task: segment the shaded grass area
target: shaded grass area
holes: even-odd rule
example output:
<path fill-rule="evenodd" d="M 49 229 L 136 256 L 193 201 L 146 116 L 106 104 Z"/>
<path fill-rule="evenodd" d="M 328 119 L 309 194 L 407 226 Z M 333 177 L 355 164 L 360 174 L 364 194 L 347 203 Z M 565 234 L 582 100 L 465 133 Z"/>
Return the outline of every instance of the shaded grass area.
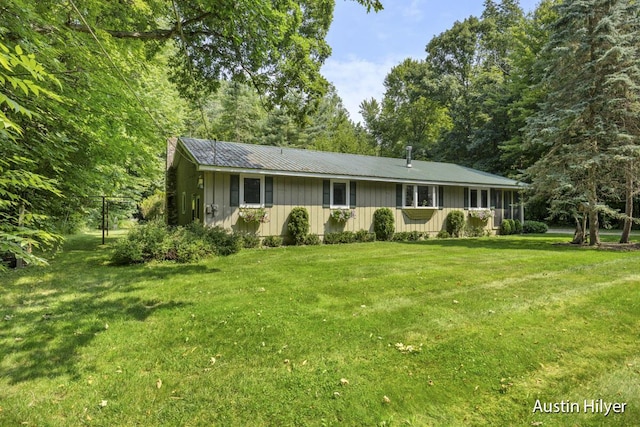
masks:
<path fill-rule="evenodd" d="M 56 425 L 453 425 L 636 425 L 640 415 L 640 272 L 640 253 L 583 250 L 552 244 L 566 240 L 565 236 L 545 236 L 369 244 L 248 250 L 227 258 L 215 258 L 191 265 L 165 263 L 125 267 L 109 266 L 109 247 L 101 247 L 97 235 L 74 236 L 49 268 L 32 268 L 1 275 L 0 314 L 0 425 Z M 623 414 L 533 414 L 536 399 L 546 402 L 597 400 L 628 403 Z"/>

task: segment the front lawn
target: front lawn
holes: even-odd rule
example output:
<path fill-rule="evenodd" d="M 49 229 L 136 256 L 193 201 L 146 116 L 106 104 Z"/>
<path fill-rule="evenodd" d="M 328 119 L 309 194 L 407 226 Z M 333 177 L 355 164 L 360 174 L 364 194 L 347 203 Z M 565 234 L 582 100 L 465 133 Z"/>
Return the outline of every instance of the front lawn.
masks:
<path fill-rule="evenodd" d="M 523 425 L 561 426 L 638 425 L 640 410 L 640 252 L 602 251 L 551 245 L 568 240 L 566 236 L 523 237 L 517 236 L 461 240 L 432 240 L 416 243 L 374 243 L 243 251 L 236 255 L 188 265 L 166 263 L 121 267 L 109 266 L 110 247 L 101 247 L 98 235 L 74 236 L 49 267 L 13 271 L 0 276 L 0 425 L 198 426 L 433 425 Z M 584 400 L 626 403 L 625 413 L 584 413 Z M 538 398 L 541 403 L 565 403 L 574 413 L 533 413 Z"/>

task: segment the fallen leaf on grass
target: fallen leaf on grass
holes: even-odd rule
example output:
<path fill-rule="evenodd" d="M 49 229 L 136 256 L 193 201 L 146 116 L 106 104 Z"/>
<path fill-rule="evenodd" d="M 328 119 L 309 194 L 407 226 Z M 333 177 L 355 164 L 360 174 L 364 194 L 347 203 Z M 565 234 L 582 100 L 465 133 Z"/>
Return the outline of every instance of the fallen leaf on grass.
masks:
<path fill-rule="evenodd" d="M 99 405 L 101 407 L 106 407 L 108 403 L 107 400 L 102 400 Z"/>
<path fill-rule="evenodd" d="M 421 345 L 417 348 L 412 345 L 405 345 L 402 343 L 395 343 L 395 348 L 402 353 L 412 353 L 421 351 Z"/>
<path fill-rule="evenodd" d="M 386 404 L 390 404 L 391 402 L 390 398 L 385 395 L 384 397 L 383 395 L 383 403 Z"/>
<path fill-rule="evenodd" d="M 349 381 L 347 379 L 343 378 L 341 378 L 340 381 L 340 385 L 344 386 L 349 385 Z"/>
<path fill-rule="evenodd" d="M 156 386 L 159 390 L 162 386 L 162 380 L 160 379 L 159 378 L 156 382 Z"/>

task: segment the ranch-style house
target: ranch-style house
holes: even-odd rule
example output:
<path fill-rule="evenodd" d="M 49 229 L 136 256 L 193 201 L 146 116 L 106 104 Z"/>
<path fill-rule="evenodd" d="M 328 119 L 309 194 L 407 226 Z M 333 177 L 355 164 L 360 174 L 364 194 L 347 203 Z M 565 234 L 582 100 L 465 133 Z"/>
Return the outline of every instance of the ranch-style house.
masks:
<path fill-rule="evenodd" d="M 286 236 L 288 216 L 294 207 L 306 207 L 310 217 L 310 233 L 322 236 L 329 232 L 366 230 L 373 231 L 373 215 L 376 209 L 386 207 L 394 211 L 396 232 L 415 231 L 434 235 L 444 228 L 447 214 L 453 210 L 463 210 L 469 222 L 494 233 L 504 219 L 523 219 L 521 196 L 522 184 L 513 180 L 454 164 L 412 160 L 410 146 L 407 151 L 407 158 L 390 158 L 228 142 L 181 137 L 169 140 L 167 154 L 167 209 L 169 224 L 182 225 L 195 221 L 236 231 L 256 233 L 260 236 Z"/>

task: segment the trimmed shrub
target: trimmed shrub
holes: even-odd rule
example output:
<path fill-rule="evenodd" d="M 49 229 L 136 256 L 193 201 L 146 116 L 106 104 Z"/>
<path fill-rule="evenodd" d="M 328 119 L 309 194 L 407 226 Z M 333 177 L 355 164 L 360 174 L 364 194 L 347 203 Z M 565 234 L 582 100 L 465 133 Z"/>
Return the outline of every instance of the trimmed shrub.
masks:
<path fill-rule="evenodd" d="M 263 239 L 262 245 L 266 247 L 271 247 L 273 248 L 282 246 L 283 241 L 282 237 L 278 236 L 268 236 Z"/>
<path fill-rule="evenodd" d="M 213 252 L 217 255 L 222 256 L 226 256 L 234 254 L 240 251 L 243 244 L 243 240 L 241 236 L 237 234 L 231 234 L 226 230 L 221 227 L 204 227 L 200 225 L 200 226 L 204 231 L 204 240 L 208 247 L 213 248 Z"/>
<path fill-rule="evenodd" d="M 506 220 L 503 220 L 501 225 L 500 228 L 500 234 L 503 235 L 508 235 L 512 234 L 513 230 L 513 221 L 509 219 L 504 219 Z"/>
<path fill-rule="evenodd" d="M 470 226 L 465 227 L 465 235 L 468 237 L 481 237 L 485 236 L 486 232 L 484 227 L 482 226 L 472 226 L 468 225 Z"/>
<path fill-rule="evenodd" d="M 525 221 L 523 225 L 523 233 L 528 234 L 543 234 L 548 231 L 548 227 L 545 223 L 537 221 Z"/>
<path fill-rule="evenodd" d="M 375 236 L 377 240 L 391 240 L 393 236 L 395 229 L 394 216 L 392 211 L 388 208 L 379 208 L 374 212 L 373 219 L 373 225 Z"/>
<path fill-rule="evenodd" d="M 440 230 L 436 236 L 436 238 L 441 239 L 446 239 L 451 238 L 451 236 L 449 232 L 445 230 Z"/>
<path fill-rule="evenodd" d="M 305 239 L 309 232 L 309 214 L 305 207 L 295 207 L 291 211 L 287 225 L 287 229 L 295 244 L 298 245 L 304 244 Z"/>
<path fill-rule="evenodd" d="M 317 234 L 308 234 L 305 238 L 304 244 L 310 246 L 322 245 L 321 244 L 322 242 L 320 238 Z"/>
<path fill-rule="evenodd" d="M 372 242 L 376 240 L 376 238 L 375 234 L 370 232 L 366 230 L 360 230 L 355 233 L 355 241 L 361 243 Z"/>
<path fill-rule="evenodd" d="M 451 237 L 461 237 L 465 226 L 465 215 L 463 211 L 457 210 L 449 212 L 446 218 L 446 230 Z"/>
<path fill-rule="evenodd" d="M 260 238 L 257 234 L 253 233 L 237 232 L 236 235 L 241 239 L 243 248 L 248 249 L 256 248 L 260 246 Z"/>
<path fill-rule="evenodd" d="M 334 232 L 325 234 L 324 239 L 324 244 L 343 244 L 354 243 L 356 240 L 356 236 L 354 232 L 348 231 L 342 232 Z"/>
<path fill-rule="evenodd" d="M 512 232 L 515 234 L 522 234 L 523 230 L 523 226 L 520 220 L 516 219 L 512 222 L 514 222 L 514 227 Z"/>
<path fill-rule="evenodd" d="M 392 239 L 393 241 L 406 242 L 413 242 L 428 238 L 428 233 L 423 233 L 416 231 L 412 231 L 410 232 L 399 232 L 395 233 Z"/>

